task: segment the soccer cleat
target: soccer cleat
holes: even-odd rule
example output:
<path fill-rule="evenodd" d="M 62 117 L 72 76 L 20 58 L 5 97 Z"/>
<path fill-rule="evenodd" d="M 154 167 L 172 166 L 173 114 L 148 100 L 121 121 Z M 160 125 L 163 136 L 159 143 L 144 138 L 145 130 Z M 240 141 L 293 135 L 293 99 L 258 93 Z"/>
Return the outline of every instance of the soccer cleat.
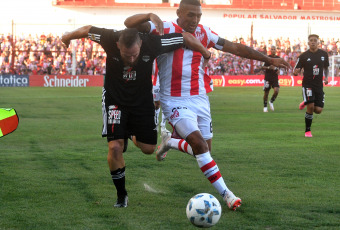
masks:
<path fill-rule="evenodd" d="M 126 195 L 122 196 L 118 196 L 117 201 L 114 205 L 114 207 L 119 208 L 124 208 L 128 206 L 128 196 Z"/>
<path fill-rule="evenodd" d="M 266 107 L 264 107 L 263 110 L 263 112 L 268 112 L 268 108 Z"/>
<path fill-rule="evenodd" d="M 171 131 L 167 130 L 165 126 L 161 126 L 161 133 L 165 132 L 169 132 Z"/>
<path fill-rule="evenodd" d="M 230 209 L 234 211 L 236 210 L 236 208 L 240 207 L 242 203 L 242 202 L 240 198 L 235 196 L 233 193 L 231 193 L 227 194 L 224 198 L 224 200 L 227 204 L 229 208 Z"/>
<path fill-rule="evenodd" d="M 171 148 L 168 145 L 168 141 L 169 141 L 171 137 L 171 133 L 168 131 L 164 131 L 166 132 L 162 132 L 161 135 L 162 141 L 156 152 L 156 157 L 158 161 L 162 161 L 166 157 L 167 151 Z"/>
<path fill-rule="evenodd" d="M 306 106 L 304 101 L 299 104 L 299 109 L 302 110 L 306 107 L 304 106 Z"/>
<path fill-rule="evenodd" d="M 274 106 L 272 102 L 269 102 L 270 108 L 273 112 L 274 110 Z"/>
<path fill-rule="evenodd" d="M 312 135 L 311 131 L 307 131 L 306 133 L 305 131 L 305 137 L 312 137 Z"/>

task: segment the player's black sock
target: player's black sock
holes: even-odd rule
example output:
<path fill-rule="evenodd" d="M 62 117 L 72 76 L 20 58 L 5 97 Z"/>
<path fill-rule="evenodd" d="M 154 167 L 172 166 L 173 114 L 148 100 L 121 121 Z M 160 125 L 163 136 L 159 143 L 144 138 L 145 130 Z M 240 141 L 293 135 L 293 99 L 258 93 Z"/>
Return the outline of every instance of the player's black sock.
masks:
<path fill-rule="evenodd" d="M 305 114 L 305 118 L 306 130 L 305 132 L 311 131 L 311 127 L 313 118 L 313 114 L 310 114 L 306 112 Z"/>
<path fill-rule="evenodd" d="M 112 179 L 117 191 L 117 196 L 123 196 L 127 195 L 127 192 L 125 188 L 125 166 L 124 168 L 120 168 L 114 171 L 111 171 L 111 173 Z"/>
<path fill-rule="evenodd" d="M 267 107 L 267 101 L 264 101 L 264 107 Z"/>

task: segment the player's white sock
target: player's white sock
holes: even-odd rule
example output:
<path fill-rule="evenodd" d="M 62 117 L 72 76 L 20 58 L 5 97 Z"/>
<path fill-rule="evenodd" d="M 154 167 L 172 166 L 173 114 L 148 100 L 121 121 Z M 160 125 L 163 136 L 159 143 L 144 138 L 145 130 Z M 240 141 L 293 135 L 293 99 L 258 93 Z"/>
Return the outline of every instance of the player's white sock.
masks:
<path fill-rule="evenodd" d="M 196 155 L 196 159 L 201 170 L 204 174 L 206 177 L 220 194 L 223 198 L 227 193 L 231 193 L 231 192 L 226 185 L 217 165 L 211 156 L 210 152 L 207 152 L 202 154 Z"/>
<path fill-rule="evenodd" d="M 168 141 L 168 145 L 173 149 L 176 149 L 183 152 L 188 154 L 192 156 L 194 156 L 193 151 L 190 145 L 183 139 L 178 139 L 172 138 Z"/>
<path fill-rule="evenodd" d="M 161 119 L 162 119 L 160 124 L 161 128 L 162 129 L 166 129 L 165 125 L 166 127 L 166 120 L 164 115 L 162 111 L 162 114 Z"/>
<path fill-rule="evenodd" d="M 160 108 L 156 109 L 155 110 L 155 121 L 156 127 L 157 127 L 159 123 L 159 119 L 158 119 L 160 111 Z"/>

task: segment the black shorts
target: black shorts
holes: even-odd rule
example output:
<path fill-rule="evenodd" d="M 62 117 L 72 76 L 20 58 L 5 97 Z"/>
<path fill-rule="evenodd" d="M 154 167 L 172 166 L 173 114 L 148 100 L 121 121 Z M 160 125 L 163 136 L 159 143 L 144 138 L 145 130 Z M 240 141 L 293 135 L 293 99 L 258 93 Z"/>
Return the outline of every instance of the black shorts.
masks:
<path fill-rule="evenodd" d="M 129 137 L 127 136 L 134 135 L 137 141 L 147 144 L 153 145 L 157 145 L 157 131 L 155 122 L 154 117 L 154 108 L 153 111 L 145 111 L 145 107 L 134 107 L 114 105 L 106 97 L 106 101 L 103 96 L 102 106 L 103 120 L 103 125 L 102 136 L 107 138 L 108 142 L 114 140 L 121 139 L 125 139 Z"/>
<path fill-rule="evenodd" d="M 323 108 L 324 106 L 324 97 L 325 95 L 322 87 L 311 87 L 305 86 L 307 87 L 302 87 L 302 93 L 303 99 L 306 105 L 307 104 L 314 103 L 314 105 Z"/>
<path fill-rule="evenodd" d="M 280 85 L 279 87 L 279 83 L 278 79 L 274 80 L 264 80 L 264 83 L 263 90 L 266 91 L 270 90 L 272 88 L 278 87 L 279 89 Z"/>

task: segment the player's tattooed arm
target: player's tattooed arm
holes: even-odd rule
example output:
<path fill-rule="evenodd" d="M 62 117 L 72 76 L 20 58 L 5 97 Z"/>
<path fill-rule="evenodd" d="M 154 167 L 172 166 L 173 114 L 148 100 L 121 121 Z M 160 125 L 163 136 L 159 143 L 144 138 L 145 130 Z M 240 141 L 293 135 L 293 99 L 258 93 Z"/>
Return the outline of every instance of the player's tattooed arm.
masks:
<path fill-rule="evenodd" d="M 324 73 L 324 77 L 325 75 L 324 81 L 325 85 L 327 85 L 329 81 L 328 80 L 329 72 L 329 68 L 327 68 L 329 67 L 325 68 Z"/>

